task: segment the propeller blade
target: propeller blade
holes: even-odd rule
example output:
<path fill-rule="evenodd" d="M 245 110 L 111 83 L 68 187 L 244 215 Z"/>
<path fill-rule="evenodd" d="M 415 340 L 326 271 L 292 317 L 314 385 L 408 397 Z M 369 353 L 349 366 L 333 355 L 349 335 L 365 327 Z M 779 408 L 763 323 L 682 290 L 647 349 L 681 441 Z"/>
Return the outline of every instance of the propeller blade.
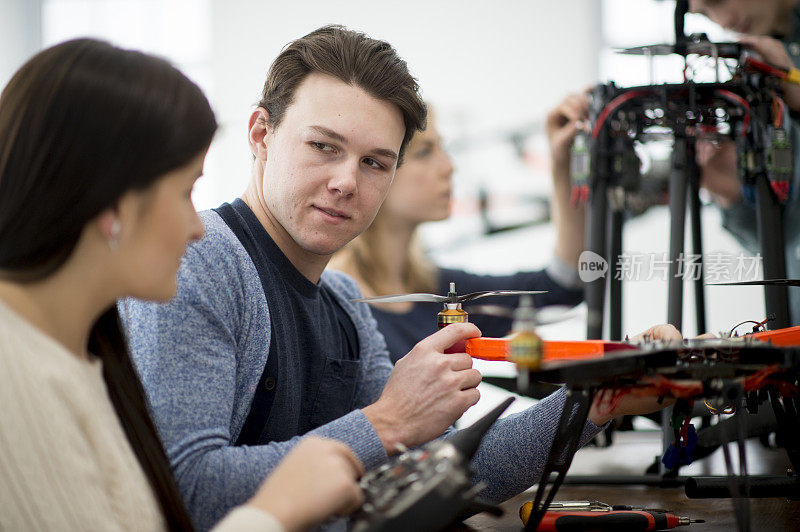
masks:
<path fill-rule="evenodd" d="M 458 301 L 462 303 L 485 297 L 494 296 L 505 296 L 526 295 L 524 294 L 532 295 L 546 293 L 546 291 L 530 291 L 508 290 L 496 290 L 494 291 L 489 291 L 475 292 L 463 295 L 457 297 Z"/>
<path fill-rule="evenodd" d="M 757 285 L 780 286 L 800 286 L 800 279 L 768 279 L 766 280 L 746 281 L 722 283 L 707 283 L 707 286 L 723 286 L 746 285 Z"/>
<path fill-rule="evenodd" d="M 730 42 L 714 43 L 707 40 L 698 40 L 694 42 L 690 41 L 686 43 L 688 53 L 707 56 L 730 57 L 738 57 L 741 55 L 742 47 L 741 43 Z M 653 56 L 672 55 L 675 51 L 675 44 L 655 44 L 651 45 L 639 46 L 615 50 L 618 54 Z"/>
<path fill-rule="evenodd" d="M 382 303 L 417 302 L 445 302 L 449 300 L 448 296 L 443 296 L 434 294 L 422 293 L 412 293 L 410 294 L 402 294 L 383 296 L 367 297 L 356 299 L 352 299 L 353 302 Z"/>

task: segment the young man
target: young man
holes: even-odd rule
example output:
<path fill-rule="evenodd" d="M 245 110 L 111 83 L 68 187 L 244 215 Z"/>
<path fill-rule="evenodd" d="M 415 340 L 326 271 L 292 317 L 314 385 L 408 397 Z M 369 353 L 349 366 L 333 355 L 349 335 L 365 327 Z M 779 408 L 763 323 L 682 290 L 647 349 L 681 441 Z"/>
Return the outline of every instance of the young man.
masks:
<path fill-rule="evenodd" d="M 380 207 L 410 137 L 424 126 L 425 108 L 404 62 L 388 44 L 339 27 L 324 27 L 290 44 L 271 65 L 261 102 L 249 121 L 249 142 L 255 158 L 252 179 L 244 197 L 202 214 L 207 236 L 190 246 L 182 261 L 176 298 L 165 306 L 132 301 L 121 302 L 134 356 L 179 486 L 198 529 L 208 529 L 229 508 L 247 499 L 284 454 L 308 433 L 346 442 L 369 470 L 403 446 L 411 447 L 442 435 L 459 416 L 477 401 L 480 376 L 465 353 L 443 355 L 446 348 L 480 333 L 473 324 L 452 325 L 423 340 L 392 369 L 384 341 L 367 306 L 350 302 L 361 294 L 353 281 L 342 274 L 323 271 L 331 255 L 366 228 Z M 490 485 L 484 496 L 500 501 L 537 482 L 565 400 L 561 391 L 523 413 L 497 423 L 476 459 L 478 478 Z M 588 441 L 610 417 L 593 409 L 582 439 Z M 657 409 L 656 404 L 632 407 L 630 403 L 617 409 L 616 414 Z M 662 330 L 662 336 L 681 336 L 673 329 Z"/>

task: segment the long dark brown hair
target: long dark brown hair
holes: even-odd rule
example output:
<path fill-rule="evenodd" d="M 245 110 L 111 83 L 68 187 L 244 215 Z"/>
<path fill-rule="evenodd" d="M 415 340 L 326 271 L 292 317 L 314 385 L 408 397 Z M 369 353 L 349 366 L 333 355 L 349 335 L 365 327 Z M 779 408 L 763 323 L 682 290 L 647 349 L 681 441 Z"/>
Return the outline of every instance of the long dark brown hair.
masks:
<path fill-rule="evenodd" d="M 19 69 L 0 95 L 0 276 L 18 283 L 38 281 L 58 270 L 70 257 L 86 225 L 104 210 L 114 206 L 126 191 L 147 189 L 169 171 L 185 165 L 208 147 L 218 125 L 203 91 L 165 60 L 134 51 L 124 50 L 91 38 L 68 41 L 40 52 Z M 115 306 L 99 317 L 90 334 L 89 351 L 103 360 L 104 376 L 112 402 L 133 449 L 157 497 L 170 530 L 191 530 L 192 526 L 170 470 L 165 453 L 147 409 L 146 397 L 130 357 Z"/>

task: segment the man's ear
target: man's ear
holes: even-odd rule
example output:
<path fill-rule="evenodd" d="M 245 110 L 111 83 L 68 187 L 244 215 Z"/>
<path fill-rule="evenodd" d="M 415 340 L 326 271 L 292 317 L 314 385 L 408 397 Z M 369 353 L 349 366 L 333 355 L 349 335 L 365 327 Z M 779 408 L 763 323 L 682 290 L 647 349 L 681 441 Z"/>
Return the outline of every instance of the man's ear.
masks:
<path fill-rule="evenodd" d="M 270 128 L 268 124 L 269 113 L 262 107 L 258 107 L 251 115 L 249 120 L 248 135 L 248 139 L 251 151 L 255 158 L 263 162 L 267 160 L 267 146 L 266 142 Z"/>

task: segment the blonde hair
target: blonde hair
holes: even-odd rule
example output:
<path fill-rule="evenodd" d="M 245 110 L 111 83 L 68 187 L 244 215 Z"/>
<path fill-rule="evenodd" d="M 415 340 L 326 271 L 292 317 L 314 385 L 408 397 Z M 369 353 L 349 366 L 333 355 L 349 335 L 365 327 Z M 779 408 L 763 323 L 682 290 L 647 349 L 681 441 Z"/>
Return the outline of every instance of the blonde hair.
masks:
<path fill-rule="evenodd" d="M 376 295 L 389 295 L 394 288 L 386 285 L 382 274 L 387 268 L 386 258 L 377 251 L 379 247 L 378 242 L 380 236 L 381 212 L 364 232 L 349 243 L 335 255 L 340 256 L 340 265 L 343 269 L 355 272 L 360 281 L 372 292 Z M 437 268 L 426 254 L 415 229 L 406 255 L 401 259 L 405 262 L 403 266 L 404 275 L 402 281 L 406 291 L 411 292 L 435 292 L 437 288 Z"/>
<path fill-rule="evenodd" d="M 370 226 L 362 233 L 334 255 L 332 267 L 353 273 L 364 286 L 375 295 L 389 295 L 396 290 L 397 286 L 388 286 L 384 279 L 383 272 L 387 270 L 388 265 L 385 258 L 379 251 L 381 247 L 379 241 L 385 221 L 382 207 Z M 407 292 L 436 292 L 438 288 L 438 269 L 426 254 L 416 229 L 415 228 L 408 248 L 403 258 L 403 290 Z M 427 106 L 427 124 L 432 124 L 435 118 L 434 109 Z"/>

